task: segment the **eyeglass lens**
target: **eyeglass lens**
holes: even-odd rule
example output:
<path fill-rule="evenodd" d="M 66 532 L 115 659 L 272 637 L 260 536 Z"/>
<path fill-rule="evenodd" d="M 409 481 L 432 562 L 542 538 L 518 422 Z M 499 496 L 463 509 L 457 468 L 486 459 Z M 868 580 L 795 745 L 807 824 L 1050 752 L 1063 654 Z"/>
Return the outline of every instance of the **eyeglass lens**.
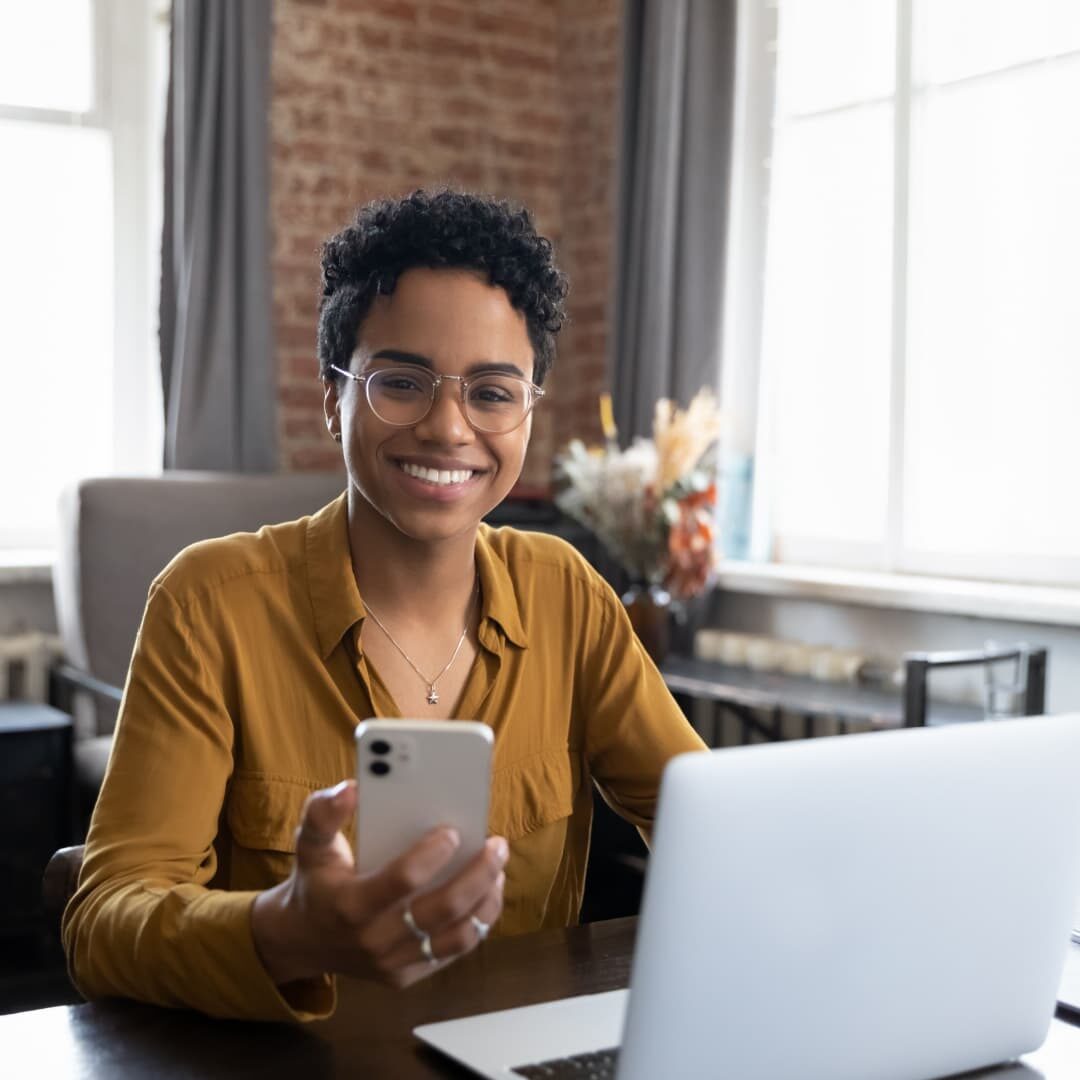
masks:
<path fill-rule="evenodd" d="M 511 376 L 492 374 L 473 377 L 468 380 L 464 403 L 465 415 L 470 424 L 477 429 L 492 432 L 510 431 L 523 421 L 533 403 L 529 386 L 524 380 Z M 418 423 L 429 412 L 434 400 L 435 378 L 423 370 L 386 369 L 369 374 L 367 381 L 368 401 L 375 414 L 386 423 L 402 426 Z"/>

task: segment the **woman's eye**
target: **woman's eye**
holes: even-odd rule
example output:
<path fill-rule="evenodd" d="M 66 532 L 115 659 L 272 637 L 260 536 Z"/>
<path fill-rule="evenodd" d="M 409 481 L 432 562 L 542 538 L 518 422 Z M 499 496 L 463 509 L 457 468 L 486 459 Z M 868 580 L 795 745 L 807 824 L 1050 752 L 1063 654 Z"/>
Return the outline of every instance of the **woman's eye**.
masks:
<path fill-rule="evenodd" d="M 482 384 L 472 389 L 471 398 L 478 403 L 491 404 L 512 403 L 514 399 L 512 392 L 508 388 L 495 384 Z"/>
<path fill-rule="evenodd" d="M 381 388 L 398 392 L 418 392 L 423 389 L 416 380 L 407 376 L 393 376 L 380 379 L 378 384 Z"/>

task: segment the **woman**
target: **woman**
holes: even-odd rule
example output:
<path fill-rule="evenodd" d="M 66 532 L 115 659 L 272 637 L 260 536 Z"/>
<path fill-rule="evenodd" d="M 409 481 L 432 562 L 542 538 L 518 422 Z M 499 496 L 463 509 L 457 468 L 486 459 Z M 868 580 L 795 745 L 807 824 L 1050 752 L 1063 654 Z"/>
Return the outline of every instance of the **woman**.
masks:
<path fill-rule="evenodd" d="M 616 595 L 571 548 L 555 538 L 486 527 L 480 520 L 507 495 L 520 473 L 563 313 L 566 283 L 525 211 L 468 194 L 419 192 L 403 200 L 371 204 L 324 247 L 319 349 L 327 428 L 342 448 L 349 490 L 313 517 L 193 546 L 178 556 L 153 584 L 133 657 L 110 765 L 91 825 L 79 888 L 64 915 L 64 939 L 74 980 L 86 996 L 121 995 L 233 1017 L 310 1019 L 330 1014 L 334 972 L 405 986 L 475 947 L 489 931 L 510 934 L 576 922 L 584 881 L 594 781 L 619 813 L 646 831 L 653 820 L 660 772 L 673 753 L 702 747 L 638 644 Z M 348 839 L 356 806 L 352 728 L 369 715 L 476 719 L 491 725 L 495 739 L 489 838 L 485 850 L 446 885 L 427 887 L 458 843 L 451 831 L 438 829 L 377 874 L 357 876 Z"/>

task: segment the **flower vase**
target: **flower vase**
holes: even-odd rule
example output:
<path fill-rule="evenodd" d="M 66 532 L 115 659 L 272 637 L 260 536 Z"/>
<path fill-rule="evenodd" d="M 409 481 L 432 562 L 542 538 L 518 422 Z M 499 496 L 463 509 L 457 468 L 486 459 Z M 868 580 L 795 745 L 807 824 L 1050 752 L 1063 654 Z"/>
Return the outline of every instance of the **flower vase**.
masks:
<path fill-rule="evenodd" d="M 635 584 L 621 597 L 634 629 L 644 649 L 656 664 L 660 665 L 667 656 L 670 643 L 670 633 L 669 620 L 671 604 L 671 595 L 659 585 Z"/>

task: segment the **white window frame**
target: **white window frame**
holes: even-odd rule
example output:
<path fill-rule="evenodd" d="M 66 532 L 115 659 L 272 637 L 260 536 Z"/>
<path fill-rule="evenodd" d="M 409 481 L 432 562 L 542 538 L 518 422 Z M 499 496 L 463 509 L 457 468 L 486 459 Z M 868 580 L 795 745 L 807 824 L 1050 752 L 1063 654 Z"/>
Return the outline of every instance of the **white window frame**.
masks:
<path fill-rule="evenodd" d="M 128 0 L 123 4 L 102 0 L 91 0 L 93 43 L 92 99 L 87 111 L 70 111 L 0 103 L 0 119 L 106 130 L 110 135 L 113 182 L 113 415 L 117 418 L 112 431 L 114 471 L 118 474 L 158 474 L 162 468 L 163 419 L 156 312 L 159 286 L 163 133 L 162 50 L 167 38 L 168 0 Z M 22 552 L 28 565 L 40 561 L 42 553 Z M 13 550 L 0 533 L 0 553 L 7 551 L 10 563 Z"/>
<path fill-rule="evenodd" d="M 761 361 L 765 264 L 772 114 L 777 55 L 777 0 L 740 0 L 737 80 L 729 261 L 725 309 L 729 314 L 721 381 L 722 401 L 741 442 L 754 445 L 754 477 L 750 558 L 758 562 L 824 568 L 823 579 L 833 570 L 1040 585 L 1080 587 L 1080 557 L 1058 557 L 965 555 L 919 550 L 903 545 L 906 389 L 909 216 L 909 188 L 911 152 L 913 0 L 896 0 L 895 86 L 890 99 L 894 109 L 892 298 L 890 335 L 888 484 L 885 535 L 882 543 L 858 543 L 788 535 L 781 538 L 772 535 L 770 516 L 771 373 Z"/>

